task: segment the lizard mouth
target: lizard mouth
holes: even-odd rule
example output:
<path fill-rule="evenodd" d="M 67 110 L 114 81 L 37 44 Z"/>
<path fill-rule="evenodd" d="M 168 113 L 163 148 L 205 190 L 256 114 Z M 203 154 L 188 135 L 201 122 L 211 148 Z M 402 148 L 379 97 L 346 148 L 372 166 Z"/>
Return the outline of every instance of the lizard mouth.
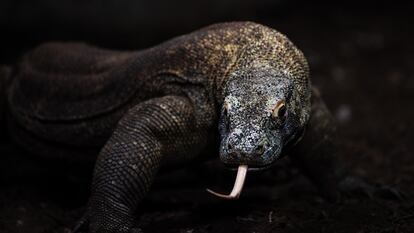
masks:
<path fill-rule="evenodd" d="M 275 161 L 272 162 L 268 164 L 258 165 L 248 165 L 248 167 L 247 171 L 251 172 L 251 171 L 255 172 L 265 170 L 273 166 L 275 162 Z M 239 169 L 240 165 L 226 164 L 225 163 L 225 167 L 230 170 L 233 171 L 235 171 Z"/>
<path fill-rule="evenodd" d="M 247 165 L 240 165 L 238 168 L 238 170 L 235 182 L 232 190 L 230 194 L 226 195 L 218 193 L 209 189 L 206 191 L 218 197 L 229 200 L 233 200 L 238 199 L 242 191 L 245 180 L 248 167 Z"/>

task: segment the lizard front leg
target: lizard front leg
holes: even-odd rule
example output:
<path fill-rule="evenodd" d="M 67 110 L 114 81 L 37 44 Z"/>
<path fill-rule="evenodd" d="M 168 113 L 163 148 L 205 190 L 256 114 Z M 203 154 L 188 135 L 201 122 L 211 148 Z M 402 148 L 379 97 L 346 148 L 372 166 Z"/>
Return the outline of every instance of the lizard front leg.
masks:
<path fill-rule="evenodd" d="M 161 98 L 153 99 L 139 105 L 130 110 L 119 123 L 113 134 L 100 153 L 97 160 L 94 173 L 91 196 L 85 217 L 75 229 L 74 232 L 78 232 L 87 225 L 90 232 L 100 232 L 104 233 L 121 232 L 130 232 L 133 227 L 134 214 L 141 199 L 145 196 L 160 165 L 166 160 L 184 161 L 199 153 L 206 141 L 207 131 L 196 119 L 193 106 L 186 97 L 167 96 Z"/>
<path fill-rule="evenodd" d="M 338 200 L 339 196 L 338 187 L 337 188 L 338 183 L 343 177 L 345 173 L 342 166 L 337 163 L 335 139 L 336 135 L 336 126 L 333 117 L 321 98 L 318 90 L 313 87 L 312 94 L 312 100 L 311 115 L 302 140 L 292 149 L 290 157 L 296 166 L 316 185 L 322 196 L 329 200 L 334 201 Z"/>
<path fill-rule="evenodd" d="M 304 137 L 292 151 L 291 157 L 293 161 L 302 171 L 318 188 L 322 196 L 331 201 L 337 201 L 342 193 L 351 194 L 362 193 L 367 196 L 372 197 L 377 194 L 382 197 L 397 199 L 403 199 L 403 194 L 395 189 L 385 185 L 375 185 L 351 174 L 344 165 L 340 164 L 336 156 L 338 146 L 336 145 L 337 141 L 335 123 L 333 117 L 321 98 L 319 92 L 313 88 L 311 116 Z"/>

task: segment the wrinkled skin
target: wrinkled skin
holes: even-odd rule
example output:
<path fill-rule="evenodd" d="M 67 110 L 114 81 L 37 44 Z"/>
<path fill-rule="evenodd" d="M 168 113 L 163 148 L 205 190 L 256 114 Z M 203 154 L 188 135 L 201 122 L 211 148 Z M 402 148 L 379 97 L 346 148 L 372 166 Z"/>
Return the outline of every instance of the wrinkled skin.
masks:
<path fill-rule="evenodd" d="M 336 200 L 344 180 L 350 181 L 346 187 L 367 187 L 345 175 L 335 162 L 334 125 L 331 115 L 317 92 L 311 90 L 308 67 L 305 57 L 285 36 L 273 29 L 251 22 L 237 22 L 213 25 L 142 51 L 112 51 L 75 43 L 53 43 L 42 45 L 27 53 L 18 64 L 0 73 L 0 98 L 6 105 L 0 112 L 6 112 L 7 124 L 10 135 L 14 141 L 29 151 L 40 156 L 58 159 L 96 161 L 91 190 L 91 195 L 85 215 L 75 228 L 74 232 L 124 233 L 137 231 L 134 221 L 140 202 L 148 191 L 157 172 L 164 167 L 188 166 L 192 162 L 208 159 L 219 153 L 222 161 L 230 167 L 239 166 L 261 169 L 267 168 L 283 155 L 288 155 L 294 162 L 315 184 L 326 198 Z"/>

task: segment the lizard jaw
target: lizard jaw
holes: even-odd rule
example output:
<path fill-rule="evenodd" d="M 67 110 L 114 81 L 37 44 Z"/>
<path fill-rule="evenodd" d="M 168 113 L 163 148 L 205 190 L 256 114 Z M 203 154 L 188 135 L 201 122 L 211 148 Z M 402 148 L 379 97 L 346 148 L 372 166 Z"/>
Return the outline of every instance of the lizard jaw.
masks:
<path fill-rule="evenodd" d="M 242 191 L 245 180 L 248 167 L 247 165 L 240 165 L 238 168 L 238 170 L 235 182 L 232 190 L 230 194 L 228 195 L 221 194 L 213 191 L 209 189 L 206 191 L 218 197 L 229 200 L 234 200 L 238 199 Z"/>

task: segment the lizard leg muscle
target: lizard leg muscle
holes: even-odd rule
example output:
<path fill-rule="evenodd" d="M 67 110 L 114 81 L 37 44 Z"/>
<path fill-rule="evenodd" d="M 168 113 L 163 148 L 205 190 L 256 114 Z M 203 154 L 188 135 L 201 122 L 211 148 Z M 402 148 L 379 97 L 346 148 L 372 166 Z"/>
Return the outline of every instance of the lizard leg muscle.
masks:
<path fill-rule="evenodd" d="M 193 106 L 186 97 L 167 96 L 144 102 L 129 111 L 121 120 L 112 136 L 101 151 L 96 164 L 92 187 L 92 192 L 87 215 L 90 232 L 129 232 L 133 225 L 133 217 L 139 202 L 147 192 L 159 167 L 172 156 L 181 161 L 192 159 L 188 156 L 197 155 L 203 149 L 201 145 L 206 141 L 205 130 L 196 121 Z"/>
<path fill-rule="evenodd" d="M 313 89 L 311 117 L 304 137 L 300 143 L 294 148 L 293 153 L 291 157 L 293 161 L 312 182 L 316 185 L 323 197 L 332 201 L 337 201 L 339 198 L 339 194 L 362 194 L 369 197 L 377 196 L 392 199 L 402 200 L 405 195 L 398 190 L 385 185 L 377 185 L 355 176 L 348 171 L 345 166 L 338 162 L 336 156 L 338 145 L 336 145 L 335 132 L 335 125 L 334 120 L 319 94 L 317 90 Z"/>

